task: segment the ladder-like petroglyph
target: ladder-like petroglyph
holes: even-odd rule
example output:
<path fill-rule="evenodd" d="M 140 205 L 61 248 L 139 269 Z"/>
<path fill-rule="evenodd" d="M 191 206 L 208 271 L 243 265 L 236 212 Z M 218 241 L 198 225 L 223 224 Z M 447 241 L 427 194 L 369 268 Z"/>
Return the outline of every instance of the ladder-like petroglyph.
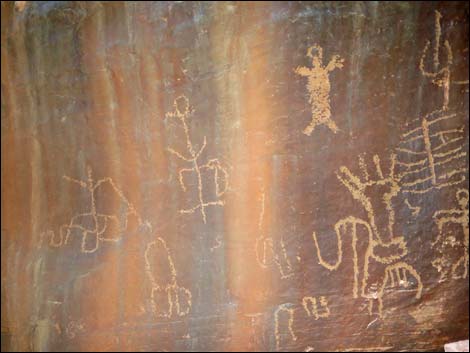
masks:
<path fill-rule="evenodd" d="M 194 173 L 197 178 L 197 193 L 198 203 L 193 207 L 179 210 L 182 213 L 191 214 L 199 210 L 201 214 L 204 224 L 207 222 L 206 208 L 213 206 L 224 206 L 225 202 L 223 197 L 228 189 L 228 173 L 221 163 L 218 159 L 211 159 L 203 164 L 200 160 L 207 144 L 205 135 L 201 147 L 197 150 L 194 146 L 190 136 L 187 118 L 194 112 L 190 107 L 188 98 L 183 95 L 175 99 L 174 104 L 174 111 L 166 114 L 167 118 L 174 118 L 178 120 L 182 127 L 184 132 L 187 151 L 186 153 L 179 152 L 172 148 L 166 148 L 169 152 L 190 165 L 190 167 L 181 168 L 178 173 L 179 182 L 183 192 L 188 192 L 185 181 L 185 175 L 189 173 Z M 215 200 L 208 201 L 204 194 L 202 171 L 208 171 L 213 173 L 213 183 L 215 190 Z"/>
<path fill-rule="evenodd" d="M 424 194 L 432 190 L 461 184 L 465 181 L 468 168 L 466 164 L 467 153 L 463 142 L 465 138 L 463 125 L 455 126 L 461 117 L 456 113 L 441 110 L 427 115 L 412 122 L 416 126 L 403 134 L 396 151 L 397 155 L 398 177 L 404 193 L 415 194 Z"/>
<path fill-rule="evenodd" d="M 310 95 L 309 100 L 311 107 L 312 116 L 310 124 L 302 132 L 308 136 L 310 136 L 317 125 L 325 125 L 335 133 L 339 130 L 336 124 L 331 118 L 330 93 L 331 88 L 329 74 L 336 68 L 342 69 L 344 60 L 337 55 L 334 55 L 326 66 L 323 65 L 323 49 L 318 45 L 313 45 L 307 49 L 307 56 L 312 59 L 312 67 L 298 67 L 294 70 L 297 74 L 308 78 L 307 89 Z"/>
<path fill-rule="evenodd" d="M 467 154 L 465 147 L 465 126 L 461 123 L 467 118 L 449 109 L 451 84 L 468 84 L 468 80 L 464 81 L 453 80 L 451 76 L 452 72 L 453 58 L 452 48 L 448 40 L 442 40 L 441 15 L 440 11 L 435 11 L 434 40 L 426 42 L 419 61 L 419 70 L 426 77 L 431 79 L 433 84 L 442 89 L 443 94 L 442 103 L 437 110 L 415 119 L 410 123 L 407 131 L 402 134 L 400 141 L 395 150 L 397 157 L 397 173 L 401 188 L 401 192 L 413 195 L 425 194 L 431 191 L 460 184 L 465 181 L 468 168 L 466 160 Z M 412 205 L 408 199 L 404 201 L 414 216 L 419 215 L 421 208 L 416 205 Z"/>
<path fill-rule="evenodd" d="M 81 252 L 86 253 L 93 253 L 98 250 L 103 243 L 113 242 L 115 243 L 119 241 L 128 229 L 128 224 L 131 217 L 134 217 L 138 226 L 144 225 L 149 226 L 148 222 L 144 223 L 134 207 L 127 199 L 111 178 L 107 177 L 99 180 L 95 182 L 92 175 L 92 169 L 88 166 L 87 171 L 88 177 L 86 181 L 75 179 L 68 176 L 63 176 L 64 179 L 77 185 L 88 192 L 89 198 L 89 212 L 78 213 L 71 217 L 70 221 L 66 224 L 60 225 L 58 233 L 48 229 L 40 235 L 40 246 L 46 241 L 49 246 L 57 248 L 67 245 L 72 235 L 77 233 L 81 238 Z M 118 197 L 120 210 L 113 214 L 103 210 L 97 204 L 97 193 L 101 192 L 108 197 L 111 192 Z"/>
<path fill-rule="evenodd" d="M 465 147 L 465 126 L 459 122 L 466 120 L 461 115 L 449 109 L 451 84 L 468 84 L 468 81 L 458 81 L 452 80 L 453 55 L 451 46 L 448 40 L 441 40 L 442 34 L 441 22 L 442 14 L 436 10 L 435 15 L 434 38 L 432 43 L 428 40 L 425 45 L 419 63 L 420 72 L 426 77 L 430 78 L 433 84 L 442 89 L 443 94 L 442 105 L 436 110 L 412 121 L 409 130 L 404 133 L 396 149 L 397 157 L 398 172 L 402 187 L 402 192 L 412 194 L 424 194 L 430 191 L 460 184 L 465 181 L 468 168 L 466 160 L 467 154 Z M 411 205 L 407 199 L 407 204 L 415 215 L 419 214 L 421 208 Z"/>
<path fill-rule="evenodd" d="M 343 248 L 346 243 L 346 236 L 350 237 L 347 244 L 351 244 L 352 251 L 353 287 L 352 292 L 353 298 L 363 297 L 369 301 L 369 311 L 372 315 L 374 300 L 378 304 L 377 309 L 379 317 L 383 317 L 383 300 L 386 288 L 393 287 L 414 287 L 416 300 L 421 297 L 423 285 L 419 273 L 410 265 L 402 260 L 408 252 L 407 244 L 402 236 L 396 236 L 394 232 L 395 215 L 392 200 L 400 190 L 399 179 L 395 173 L 396 159 L 394 154 L 390 157 L 391 162 L 388 172 L 383 171 L 379 157 L 375 155 L 373 159 L 375 167 L 375 177 L 368 171 L 362 156 L 359 160 L 359 166 L 363 175 L 363 179 L 352 173 L 348 168 L 343 166 L 337 174 L 338 179 L 349 191 L 355 200 L 361 204 L 368 217 L 367 221 L 351 216 L 345 218 L 337 222 L 334 227 L 337 240 L 337 252 L 336 261 L 331 263 L 325 260 L 322 254 L 317 236 L 314 231 L 312 235 L 320 265 L 331 271 L 337 270 L 343 262 Z M 371 270 L 382 275 L 372 281 L 370 274 Z M 359 253 L 361 243 L 367 245 L 363 253 Z M 387 216 L 377 218 L 377 214 Z"/>
<path fill-rule="evenodd" d="M 185 316 L 190 312 L 192 305 L 192 293 L 187 289 L 178 284 L 178 275 L 169 249 L 166 243 L 161 237 L 157 237 L 155 241 L 148 243 L 144 254 L 145 262 L 145 271 L 148 279 L 151 285 L 151 293 L 150 298 L 152 311 L 156 316 L 166 318 L 171 318 L 175 315 L 180 317 Z"/>
<path fill-rule="evenodd" d="M 468 274 L 469 260 L 469 207 L 468 209 L 469 193 L 467 189 L 459 189 L 456 193 L 458 207 L 453 209 L 436 211 L 433 216 L 435 222 L 438 228 L 438 235 L 431 245 L 438 250 L 439 256 L 431 264 L 439 271 L 441 276 L 440 280 L 443 281 L 450 275 L 453 279 L 467 278 Z M 457 240 L 454 235 L 446 237 L 444 231 L 445 226 L 454 224 L 461 227 L 463 235 L 462 241 Z M 451 248 L 458 247 L 461 251 L 461 256 L 455 259 L 449 257 L 446 250 L 449 246 Z"/>

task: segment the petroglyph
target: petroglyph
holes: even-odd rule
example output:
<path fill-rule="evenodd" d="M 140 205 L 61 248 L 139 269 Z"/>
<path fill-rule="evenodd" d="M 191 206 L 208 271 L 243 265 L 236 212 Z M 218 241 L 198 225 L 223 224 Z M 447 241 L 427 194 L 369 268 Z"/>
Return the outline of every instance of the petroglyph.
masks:
<path fill-rule="evenodd" d="M 395 221 L 395 213 L 392 204 L 392 199 L 397 195 L 400 190 L 399 180 L 395 173 L 396 161 L 396 157 L 393 153 L 390 157 L 390 167 L 385 177 L 382 169 L 380 159 L 378 155 L 373 156 L 376 178 L 372 178 L 368 173 L 363 179 L 355 175 L 345 166 L 341 167 L 337 176 L 339 180 L 350 192 L 354 199 L 360 203 L 367 213 L 370 226 L 377 241 L 384 242 L 386 237 L 391 240 L 395 237 L 393 229 Z M 388 215 L 384 224 L 377 224 L 378 220 L 376 216 L 376 210 L 383 211 L 383 213 Z M 373 197 L 380 194 L 383 197 Z"/>
<path fill-rule="evenodd" d="M 258 332 L 261 328 L 262 330 L 263 318 L 263 313 L 247 313 L 249 314 L 244 314 L 244 316 L 250 319 L 251 334 L 253 338 L 254 337 L 257 336 L 257 330 Z"/>
<path fill-rule="evenodd" d="M 222 246 L 222 237 L 219 233 L 215 238 L 215 243 L 214 245 L 210 247 L 210 251 L 213 252 L 218 249 Z"/>
<path fill-rule="evenodd" d="M 271 237 L 266 237 L 263 233 L 264 210 L 265 206 L 265 200 L 266 196 L 263 189 L 261 196 L 261 207 L 258 224 L 258 229 L 260 233 L 258 238 L 256 238 L 255 250 L 256 254 L 256 260 L 262 268 L 268 268 L 272 260 L 273 254 L 273 241 Z M 268 258 L 271 257 L 271 260 Z"/>
<path fill-rule="evenodd" d="M 92 175 L 92 169 L 88 166 L 87 171 L 88 177 L 86 181 L 75 179 L 68 176 L 63 176 L 64 179 L 77 185 L 89 193 L 89 211 L 84 213 L 77 213 L 70 219 L 69 223 L 61 225 L 57 234 L 53 230 L 48 230 L 40 234 L 40 245 L 44 243 L 44 238 L 48 241 L 49 246 L 57 248 L 67 245 L 72 234 L 77 231 L 81 236 L 81 252 L 86 253 L 92 253 L 98 250 L 101 244 L 108 242 L 118 242 L 128 228 L 128 222 L 131 217 L 135 217 L 139 226 L 144 225 L 149 225 L 148 222 L 144 224 L 134 207 L 127 199 L 111 178 L 107 177 L 99 180 L 95 182 Z M 96 194 L 100 191 L 109 196 L 110 192 L 114 193 L 118 198 L 121 204 L 119 215 L 106 213 L 97 206 L 97 199 Z"/>
<path fill-rule="evenodd" d="M 433 84 L 443 89 L 443 97 L 442 110 L 445 111 L 449 108 L 449 95 L 451 83 L 456 84 L 468 84 L 468 80 L 455 81 L 451 82 L 451 67 L 453 63 L 453 55 L 451 46 L 448 40 L 444 40 L 443 45 L 441 42 L 441 38 L 442 32 L 440 23 L 442 16 L 440 12 L 436 10 L 435 13 L 435 34 L 433 51 L 432 55 L 433 67 L 433 71 L 426 71 L 425 59 L 431 46 L 431 42 L 428 40 L 425 45 L 419 63 L 419 69 L 424 76 L 430 78 Z M 441 64 L 440 52 L 445 49 L 445 64 Z"/>
<path fill-rule="evenodd" d="M 78 334 L 84 332 L 84 328 L 85 328 L 84 324 L 80 321 L 79 322 L 71 321 L 67 324 L 65 331 L 68 338 L 71 339 L 75 338 L 77 335 Z"/>
<path fill-rule="evenodd" d="M 350 192 L 354 199 L 360 203 L 366 212 L 368 217 L 367 221 L 351 216 L 345 218 L 337 222 L 334 227 L 337 239 L 337 260 L 332 263 L 325 260 L 322 255 L 316 233 L 312 235 L 318 258 L 320 264 L 330 271 L 337 270 L 343 261 L 343 247 L 345 234 L 351 236 L 353 279 L 353 286 L 352 293 L 354 298 L 362 297 L 369 300 L 369 313 L 373 312 L 374 301 L 377 300 L 379 317 L 383 317 L 383 299 L 386 287 L 403 287 L 407 288 L 414 284 L 417 299 L 421 298 L 422 288 L 422 282 L 420 276 L 414 268 L 401 259 L 409 252 L 403 236 L 395 237 L 394 230 L 395 215 L 391 200 L 400 192 L 399 180 L 394 171 L 396 164 L 396 158 L 392 153 L 389 171 L 384 173 L 379 158 L 376 154 L 373 159 L 376 178 L 372 178 L 366 167 L 362 157 L 358 160 L 363 174 L 363 179 L 355 175 L 346 167 L 341 167 L 337 176 L 340 181 Z M 370 279 L 370 271 L 381 274 L 375 282 Z M 377 211 L 387 215 L 385 222 L 375 216 Z M 363 254 L 359 254 L 360 244 L 368 244 Z M 359 233 L 364 238 L 360 242 Z M 413 282 L 409 282 L 409 278 L 413 278 Z M 358 231 L 359 227 L 363 231 Z"/>
<path fill-rule="evenodd" d="M 304 309 L 309 317 L 314 317 L 316 321 L 317 319 L 329 317 L 330 313 L 330 310 L 328 306 L 328 302 L 325 296 L 320 296 L 319 298 L 313 297 L 307 296 L 302 299 L 302 305 Z"/>
<path fill-rule="evenodd" d="M 442 281 L 446 279 L 449 273 L 453 279 L 465 278 L 468 276 L 469 258 L 469 211 L 468 207 L 469 193 L 467 189 L 459 189 L 456 194 L 456 199 L 458 204 L 458 208 L 453 209 L 436 211 L 433 216 L 435 222 L 438 228 L 438 235 L 432 245 L 439 252 L 439 257 L 432 262 L 433 266 L 439 271 L 441 276 L 440 280 Z M 455 224 L 461 227 L 463 232 L 463 242 L 459 242 L 453 235 L 449 237 L 444 237 L 444 228 L 451 224 Z M 457 246 L 462 248 L 462 255 L 456 259 L 450 259 L 446 252 L 446 247 L 455 247 Z"/>
<path fill-rule="evenodd" d="M 397 164 L 399 168 L 398 178 L 402 187 L 402 192 L 413 194 L 424 194 L 432 190 L 460 184 L 465 181 L 467 169 L 466 162 L 467 154 L 461 141 L 464 140 L 464 126 L 454 127 L 449 127 L 459 116 L 455 113 L 436 111 L 418 120 L 420 125 L 404 133 L 397 149 Z"/>
<path fill-rule="evenodd" d="M 317 45 L 313 45 L 307 49 L 307 56 L 312 59 L 312 67 L 298 67 L 294 70 L 297 74 L 308 78 L 307 89 L 310 95 L 309 100 L 311 105 L 312 119 L 310 123 L 302 132 L 308 136 L 311 135 L 317 125 L 325 125 L 335 133 L 339 130 L 336 124 L 331 118 L 330 93 L 331 88 L 329 76 L 330 72 L 337 68 L 342 68 L 344 60 L 337 55 L 334 55 L 326 66 L 323 66 L 323 49 Z M 317 52 L 314 55 L 313 51 Z"/>
<path fill-rule="evenodd" d="M 265 210 L 265 194 L 263 188 L 260 201 L 261 205 L 258 224 L 259 236 L 256 240 L 255 247 L 256 258 L 259 265 L 263 268 L 268 268 L 271 263 L 272 263 L 274 255 L 273 244 L 272 238 L 265 235 L 263 231 L 264 216 Z"/>
<path fill-rule="evenodd" d="M 297 337 L 295 333 L 293 328 L 294 318 L 294 314 L 295 310 L 291 303 L 285 303 L 280 305 L 279 305 L 274 314 L 275 324 L 274 322 L 275 330 L 276 350 L 280 350 L 281 338 L 282 334 L 280 330 L 281 330 L 280 317 L 282 313 L 284 317 L 283 322 L 286 322 L 287 326 L 287 331 L 292 341 L 296 341 Z"/>
<path fill-rule="evenodd" d="M 167 148 L 168 151 L 183 161 L 191 165 L 189 168 L 181 168 L 178 173 L 179 182 L 183 192 L 187 192 L 185 181 L 185 174 L 190 173 L 195 173 L 197 178 L 198 198 L 198 204 L 191 208 L 179 210 L 182 213 L 191 214 L 198 210 L 200 210 L 204 224 L 207 221 L 206 208 L 210 206 L 224 206 L 223 196 L 228 189 L 228 172 L 222 165 L 218 159 L 211 159 L 203 165 L 199 160 L 207 144 L 206 136 L 204 136 L 202 145 L 197 152 L 190 138 L 187 120 L 194 111 L 190 107 L 189 102 L 187 97 L 183 95 L 175 99 L 174 104 L 174 111 L 166 113 L 166 117 L 178 119 L 184 131 L 188 156 L 171 148 Z M 211 201 L 207 201 L 204 195 L 204 190 L 202 176 L 202 171 L 209 171 L 213 173 L 213 182 L 215 189 L 215 193 L 216 199 Z"/>
<path fill-rule="evenodd" d="M 330 316 L 330 310 L 328 306 L 328 302 L 326 296 L 315 297 L 305 296 L 300 304 L 285 303 L 278 306 L 274 314 L 274 319 L 276 346 L 276 350 L 279 350 L 281 345 L 281 338 L 287 335 L 289 341 L 297 341 L 297 336 L 294 330 L 294 322 L 296 307 L 301 304 L 308 316 L 308 317 L 312 317 L 316 320 L 322 318 L 326 318 Z"/>
<path fill-rule="evenodd" d="M 283 279 L 293 276 L 293 268 L 288 256 L 286 246 L 282 234 L 276 244 L 275 243 L 272 237 L 266 235 L 264 230 L 265 216 L 265 211 L 266 195 L 263 188 L 261 193 L 260 204 L 260 212 L 258 222 L 258 227 L 259 235 L 256 240 L 255 245 L 256 260 L 261 267 L 265 269 L 269 268 L 272 264 L 276 264 L 282 280 Z"/>
<path fill-rule="evenodd" d="M 460 81 L 451 81 L 451 69 L 453 62 L 453 55 L 451 46 L 448 40 L 441 41 L 442 32 L 441 25 L 442 14 L 435 10 L 435 37 L 433 41 L 432 56 L 433 71 L 426 71 L 426 58 L 431 48 L 431 42 L 427 40 L 420 59 L 419 66 L 421 73 L 432 80 L 432 83 L 443 90 L 442 106 L 437 110 L 414 121 L 418 121 L 418 125 L 404 134 L 397 149 L 399 158 L 397 164 L 403 169 L 400 174 L 401 184 L 405 193 L 418 194 L 423 194 L 432 190 L 460 184 L 465 181 L 468 169 L 466 161 L 467 154 L 462 143 L 465 137 L 464 126 L 451 126 L 452 122 L 458 118 L 457 114 L 449 111 L 450 89 L 451 84 L 468 84 L 468 80 Z M 444 50 L 445 61 L 440 57 Z"/>
<path fill-rule="evenodd" d="M 431 43 L 428 39 L 423 50 L 419 65 L 420 70 L 423 75 L 432 79 L 432 83 L 443 88 L 443 104 L 442 109 L 447 110 L 449 102 L 450 72 L 450 68 L 453 58 L 451 46 L 447 40 L 444 41 L 444 46 L 446 53 L 446 64 L 439 69 L 440 65 L 439 55 L 441 44 L 440 38 L 441 36 L 441 29 L 440 20 L 442 16 L 440 12 L 436 10 L 435 13 L 435 35 L 433 55 L 433 61 L 434 71 L 430 72 L 426 71 L 424 61 L 431 44 Z"/>
<path fill-rule="evenodd" d="M 410 275 L 415 281 L 417 286 L 415 298 L 419 299 L 421 297 L 423 286 L 420 276 L 416 270 L 410 265 L 404 262 L 398 262 L 391 265 L 388 265 L 385 269 L 385 276 L 383 280 L 382 285 L 379 289 L 378 296 L 378 310 L 381 317 L 383 310 L 383 302 L 384 292 L 387 287 L 393 288 L 402 287 L 407 288 L 414 284 L 407 279 Z"/>
<path fill-rule="evenodd" d="M 405 203 L 407 207 L 411 210 L 412 214 L 412 215 L 416 217 L 420 213 L 421 209 L 421 207 L 417 206 L 412 206 L 407 198 L 406 200 L 405 198 Z"/>
<path fill-rule="evenodd" d="M 149 242 L 144 253 L 145 261 L 145 270 L 148 278 L 151 284 L 151 296 L 150 296 L 152 312 L 159 317 L 172 318 L 175 314 L 180 317 L 185 316 L 190 312 L 192 305 L 192 293 L 187 289 L 179 285 L 177 279 L 178 275 L 171 255 L 166 243 L 162 238 L 158 237 L 155 241 Z"/>

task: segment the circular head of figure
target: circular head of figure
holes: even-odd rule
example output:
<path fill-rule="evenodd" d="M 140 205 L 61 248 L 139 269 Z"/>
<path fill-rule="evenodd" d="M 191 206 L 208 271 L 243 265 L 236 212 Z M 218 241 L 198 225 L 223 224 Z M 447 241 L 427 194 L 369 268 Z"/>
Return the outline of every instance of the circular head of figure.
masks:
<path fill-rule="evenodd" d="M 321 47 L 317 45 L 312 45 L 314 46 L 309 47 L 307 51 L 307 56 L 311 58 L 314 62 L 323 60 L 322 59 L 322 49 Z"/>
<path fill-rule="evenodd" d="M 183 95 L 178 97 L 177 97 L 174 102 L 175 107 L 178 113 L 182 115 L 185 115 L 189 113 L 189 101 L 187 97 Z"/>

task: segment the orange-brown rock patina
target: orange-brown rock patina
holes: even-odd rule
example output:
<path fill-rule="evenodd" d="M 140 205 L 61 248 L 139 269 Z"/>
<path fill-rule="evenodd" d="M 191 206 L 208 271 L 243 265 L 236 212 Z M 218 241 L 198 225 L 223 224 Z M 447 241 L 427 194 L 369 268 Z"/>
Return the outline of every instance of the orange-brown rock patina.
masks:
<path fill-rule="evenodd" d="M 356 2 L 1 2 L 1 18 L 2 276 L 1 289 L 2 351 L 216 351 L 345 351 L 442 350 L 444 343 L 469 338 L 468 307 L 468 3 Z"/>

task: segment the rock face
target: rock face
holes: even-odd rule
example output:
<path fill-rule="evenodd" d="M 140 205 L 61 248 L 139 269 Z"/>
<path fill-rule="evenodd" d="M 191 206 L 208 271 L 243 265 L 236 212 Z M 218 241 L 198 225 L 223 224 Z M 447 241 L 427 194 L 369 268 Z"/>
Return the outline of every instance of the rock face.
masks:
<path fill-rule="evenodd" d="M 445 343 L 469 338 L 468 123 L 468 3 L 256 2 L 2 2 L 1 24 L 2 248 L 2 350 L 67 351 L 79 350 L 198 351 L 442 350 Z"/>

